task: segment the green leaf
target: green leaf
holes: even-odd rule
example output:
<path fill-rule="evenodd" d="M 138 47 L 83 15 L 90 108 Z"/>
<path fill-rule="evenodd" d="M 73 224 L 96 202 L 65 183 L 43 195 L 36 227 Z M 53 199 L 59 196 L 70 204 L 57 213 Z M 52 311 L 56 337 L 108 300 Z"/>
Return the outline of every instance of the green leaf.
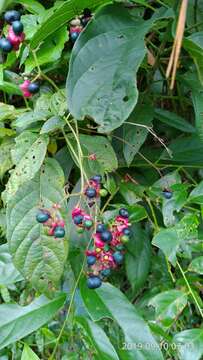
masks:
<path fill-rule="evenodd" d="M 96 160 L 89 160 L 88 158 L 84 159 L 85 168 L 86 168 L 89 175 L 94 175 L 97 173 L 103 174 L 106 172 L 110 172 L 115 170 L 118 166 L 117 158 L 115 153 L 110 143 L 106 137 L 100 136 L 92 136 L 80 134 L 79 139 L 80 137 L 80 142 L 84 151 L 84 155 L 88 157 L 89 155 L 94 154 L 96 155 Z M 76 148 L 76 143 L 71 136 L 71 140 L 74 142 Z"/>
<path fill-rule="evenodd" d="M 183 137 L 173 140 L 169 146 L 169 148 L 172 152 L 173 157 L 171 159 L 166 151 L 162 152 L 161 159 L 166 160 L 170 159 L 170 163 L 177 163 L 183 165 L 183 164 L 190 165 L 203 165 L 203 146 L 202 142 L 197 135 Z"/>
<path fill-rule="evenodd" d="M 41 45 L 39 49 L 36 53 L 38 64 L 41 66 L 48 63 L 54 62 L 60 58 L 65 43 L 68 39 L 68 32 L 66 26 L 65 26 L 56 31 L 55 32 L 47 38 L 45 42 Z M 30 73 L 36 66 L 36 62 L 31 52 L 25 62 L 25 69 L 26 73 Z"/>
<path fill-rule="evenodd" d="M 202 61 L 203 51 L 203 31 L 199 32 L 194 32 L 193 34 L 186 38 L 185 39 L 183 44 L 185 49 L 189 52 L 192 57 L 197 68 L 197 70 L 200 81 L 202 84 L 203 86 L 203 65 Z"/>
<path fill-rule="evenodd" d="M 188 198 L 188 202 L 192 203 L 201 204 L 199 205 L 203 204 L 203 181 L 202 181 L 193 189 Z"/>
<path fill-rule="evenodd" d="M 138 291 L 144 284 L 147 278 L 149 272 L 151 257 L 151 247 L 149 239 L 146 232 L 141 229 L 140 226 L 133 226 L 132 229 L 133 234 L 130 239 L 130 241 L 127 245 L 127 251 L 125 257 L 125 264 L 126 268 L 127 276 L 132 288 L 133 292 Z"/>
<path fill-rule="evenodd" d="M 131 359 L 158 360 L 163 360 L 163 357 L 159 347 L 152 335 L 147 324 L 146 323 L 136 310 L 135 306 L 132 305 L 120 290 L 107 283 L 103 283 L 101 287 L 95 291 L 90 290 L 85 287 L 85 284 L 81 289 L 81 294 L 88 311 L 93 321 L 100 319 L 101 313 L 99 318 L 97 311 L 97 301 L 104 306 L 103 317 L 108 317 L 109 315 L 115 319 L 122 330 L 125 338 L 125 342 L 129 344 L 133 344 L 132 350 L 125 351 L 127 359 Z M 145 345 L 151 343 L 150 349 Z M 136 347 L 137 344 L 141 344 L 141 347 Z M 124 355 L 121 359 L 125 359 Z M 105 314 L 105 309 L 107 310 Z"/>
<path fill-rule="evenodd" d="M 135 75 L 145 55 L 146 51 L 144 43 L 144 37 L 149 27 L 149 23 L 141 21 L 137 22 L 131 17 L 127 9 L 120 4 L 106 6 L 96 13 L 95 17 L 80 36 L 73 49 L 71 59 L 67 84 L 68 102 L 70 111 L 75 118 L 79 120 L 83 120 L 85 116 L 91 116 L 99 126 L 99 132 L 108 132 L 118 127 L 126 120 L 136 104 L 138 96 L 138 92 L 135 80 Z"/>
<path fill-rule="evenodd" d="M 147 213 L 144 207 L 140 205 L 134 204 L 136 205 L 132 205 L 128 206 L 128 209 L 130 213 L 130 222 L 134 223 L 137 222 L 138 222 L 146 218 L 147 217 Z"/>
<path fill-rule="evenodd" d="M 58 29 L 59 29 L 68 23 L 72 19 L 75 17 L 76 13 L 78 14 L 83 11 L 83 9 L 87 7 L 90 8 L 95 8 L 98 6 L 103 5 L 110 0 L 94 0 L 94 2 L 91 0 L 80 0 L 78 3 L 78 0 L 71 0 L 60 4 L 58 8 L 49 16 L 45 17 L 45 21 L 41 24 L 31 42 L 31 47 L 34 49 L 41 43 L 49 36 L 54 33 Z"/>
<path fill-rule="evenodd" d="M 13 164 L 13 162 L 11 158 L 11 150 L 13 149 L 14 145 L 14 141 L 11 139 L 4 139 L 0 146 L 0 178 L 2 179 L 4 175 L 8 170 L 12 168 Z"/>
<path fill-rule="evenodd" d="M 21 360 L 40 360 L 39 358 L 27 344 L 24 344 L 23 352 L 21 358 Z"/>
<path fill-rule="evenodd" d="M 36 213 L 40 207 L 50 208 L 55 203 L 60 203 L 64 198 L 65 194 L 63 189 L 64 185 L 64 177 L 63 172 L 56 160 L 47 158 L 41 169 L 32 180 L 28 181 L 21 186 L 15 195 L 13 195 L 8 204 L 7 211 L 7 237 L 9 244 L 9 248 L 12 255 L 15 266 L 32 284 L 36 288 L 44 292 L 52 289 L 57 285 L 62 274 L 67 255 L 67 243 L 66 239 L 57 239 L 47 235 L 45 227 L 36 221 Z M 66 210 L 65 203 L 61 210 L 61 214 L 65 218 Z"/>
<path fill-rule="evenodd" d="M 187 295 L 184 293 L 178 290 L 168 290 L 170 291 L 165 291 L 160 293 L 154 297 L 150 300 L 149 305 L 155 307 L 156 313 L 156 321 L 161 322 L 162 325 L 169 328 L 181 313 L 187 304 Z"/>
<path fill-rule="evenodd" d="M 6 186 L 6 190 L 4 194 L 4 199 L 6 202 L 9 201 L 16 192 L 20 186 L 34 177 L 37 172 L 40 168 L 44 160 L 46 153 L 48 141 L 48 137 L 45 135 L 37 136 L 39 135 L 26 131 L 22 132 L 16 139 L 16 144 L 15 149 L 12 150 L 12 155 L 13 161 L 16 166 L 12 172 L 8 182 Z"/>
<path fill-rule="evenodd" d="M 201 360 L 203 353 L 203 329 L 188 329 L 190 330 L 186 330 L 179 333 L 174 336 L 174 341 L 177 345 L 178 350 L 180 358 L 180 360 Z"/>
<path fill-rule="evenodd" d="M 15 111 L 15 107 L 13 105 L 3 104 L 5 103 L 0 103 L 0 121 L 2 121 L 6 120 L 11 119 L 13 118 L 13 114 Z"/>
<path fill-rule="evenodd" d="M 22 97 L 22 92 L 19 87 L 19 86 L 13 83 L 6 81 L 0 81 L 0 90 L 2 90 L 2 91 L 11 95 L 21 95 Z"/>
<path fill-rule="evenodd" d="M 193 133 L 196 131 L 194 127 L 182 117 L 172 112 L 160 108 L 156 108 L 155 111 L 155 118 L 156 118 L 162 122 L 167 125 L 175 128 L 179 130 L 184 132 Z"/>
<path fill-rule="evenodd" d="M 197 273 L 203 275 L 203 256 L 199 256 L 201 257 L 198 257 L 192 260 L 192 261 L 189 266 L 188 271 L 196 272 Z"/>
<path fill-rule="evenodd" d="M 124 156 L 126 160 L 128 167 L 131 163 L 135 155 L 139 150 L 142 145 L 146 139 L 148 132 L 147 128 L 143 127 L 142 126 L 142 125 L 151 126 L 151 123 L 153 119 L 154 112 L 152 107 L 148 104 L 142 104 L 137 106 L 127 121 L 133 124 L 125 124 L 124 122 L 124 128 L 123 133 L 124 131 L 123 139 L 125 143 L 124 144 Z M 139 123 L 141 126 L 133 125 Z"/>
<path fill-rule="evenodd" d="M 19 3 L 23 5 L 23 7 L 29 11 L 30 12 L 36 14 L 41 14 L 44 10 L 45 12 L 45 9 L 42 4 L 35 0 L 18 0 L 13 2 L 20 4 Z"/>
<path fill-rule="evenodd" d="M 197 228 L 199 223 L 196 214 L 187 214 L 182 218 L 180 222 L 176 224 L 173 228 L 161 229 L 154 237 L 152 243 L 156 246 L 161 249 L 171 263 L 175 266 L 176 262 L 176 253 L 180 248 L 184 249 L 187 240 L 191 239 L 198 238 Z"/>
<path fill-rule="evenodd" d="M 52 132 L 60 129 L 64 127 L 65 126 L 65 122 L 64 121 L 61 117 L 57 116 L 53 116 L 45 122 L 41 129 L 40 134 L 48 134 Z"/>
<path fill-rule="evenodd" d="M 107 336 L 101 327 L 94 322 L 84 317 L 77 317 L 76 319 L 77 321 L 83 328 L 86 332 L 92 343 L 96 351 L 96 354 L 100 359 L 105 360 L 119 360 L 119 358 L 115 350 Z"/>
<path fill-rule="evenodd" d="M 0 343 L 0 349 L 1 349 L 19 340 L 28 335 L 39 328 L 43 325 L 47 323 L 64 304 L 66 298 L 65 294 L 60 294 L 51 300 L 47 299 L 44 295 L 37 298 L 30 304 L 26 306 L 20 306 L 16 304 L 6 304 L 0 305 L 0 330 L 1 334 Z M 7 315 L 5 318 L 5 313 Z"/>
<path fill-rule="evenodd" d="M 0 285 L 3 285 L 8 286 L 22 280 L 24 279 L 14 266 L 12 260 L 12 258 L 9 252 L 7 243 L 0 246 Z"/>

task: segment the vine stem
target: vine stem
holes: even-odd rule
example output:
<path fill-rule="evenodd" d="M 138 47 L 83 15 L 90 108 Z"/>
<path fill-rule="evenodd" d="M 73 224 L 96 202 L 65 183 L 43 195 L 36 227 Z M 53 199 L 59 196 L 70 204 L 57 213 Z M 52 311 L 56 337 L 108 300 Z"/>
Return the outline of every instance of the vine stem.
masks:
<path fill-rule="evenodd" d="M 177 260 L 177 264 L 180 271 L 182 275 L 189 292 L 191 295 L 195 303 L 202 318 L 203 318 L 203 312 L 194 293 L 188 281 L 184 271 L 183 270 L 179 262 Z"/>
<path fill-rule="evenodd" d="M 33 57 L 38 71 L 38 75 L 34 78 L 36 79 L 41 76 L 50 83 L 55 90 L 58 91 L 60 90 L 54 82 L 54 81 L 47 76 L 41 69 L 37 58 L 36 51 L 34 50 L 32 50 Z"/>

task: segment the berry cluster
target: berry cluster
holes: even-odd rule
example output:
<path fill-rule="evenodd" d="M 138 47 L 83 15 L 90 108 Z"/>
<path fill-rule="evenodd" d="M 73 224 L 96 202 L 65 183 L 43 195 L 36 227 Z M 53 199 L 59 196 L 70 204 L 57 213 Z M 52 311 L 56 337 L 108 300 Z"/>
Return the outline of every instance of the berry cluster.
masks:
<path fill-rule="evenodd" d="M 53 236 L 56 238 L 64 238 L 65 234 L 65 228 L 64 230 L 65 223 L 58 215 L 57 211 L 55 211 L 59 208 L 57 204 L 55 204 L 51 210 L 44 209 L 40 209 L 37 214 L 36 217 L 37 222 L 41 223 L 42 225 L 46 227 L 48 231 L 47 232 L 49 236 Z"/>
<path fill-rule="evenodd" d="M 100 287 L 102 284 L 102 280 L 106 278 L 111 274 L 111 270 L 116 268 L 122 264 L 124 256 L 124 243 L 128 242 L 131 232 L 129 221 L 129 215 L 127 210 L 122 207 L 119 211 L 119 215 L 115 217 L 115 218 L 110 224 L 106 225 L 102 223 L 98 223 L 96 227 L 96 232 L 92 236 L 94 243 L 92 248 L 86 251 L 87 260 L 87 264 L 90 269 L 88 272 L 88 276 L 87 283 L 88 288 L 93 289 Z"/>
<path fill-rule="evenodd" d="M 73 44 L 76 41 L 79 35 L 87 24 L 91 18 L 92 16 L 91 11 L 87 8 L 85 9 L 84 10 L 82 16 L 79 17 L 74 19 L 70 22 L 70 31 L 69 29 L 70 38 Z"/>
<path fill-rule="evenodd" d="M 89 230 L 91 229 L 93 225 L 93 221 L 91 216 L 86 213 L 85 212 L 84 210 L 78 207 L 76 207 L 72 212 L 72 218 L 74 223 L 78 228 L 78 232 L 81 233 L 86 229 Z"/>
<path fill-rule="evenodd" d="M 88 204 L 90 207 L 94 205 L 95 201 L 96 198 L 101 197 L 105 197 L 108 193 L 106 189 L 102 189 L 101 187 L 101 183 L 102 179 L 101 175 L 94 175 L 89 181 L 84 190 L 84 194 L 87 198 L 88 200 Z"/>
<path fill-rule="evenodd" d="M 19 48 L 20 44 L 24 41 L 25 37 L 25 35 L 23 32 L 23 27 L 24 29 L 22 22 L 20 21 L 21 15 L 18 11 L 14 10 L 11 10 L 6 12 L 4 16 L 4 20 L 9 24 L 10 24 L 8 30 L 8 34 L 6 38 L 4 37 L 0 38 L 0 48 L 3 52 L 8 53 L 12 51 L 13 50 L 17 51 Z"/>
<path fill-rule="evenodd" d="M 20 85 L 20 90 L 21 88 L 24 97 L 28 98 L 32 97 L 32 95 L 36 94 L 39 90 L 39 84 L 36 82 L 31 82 L 30 80 L 26 80 L 23 82 L 24 83 Z"/>

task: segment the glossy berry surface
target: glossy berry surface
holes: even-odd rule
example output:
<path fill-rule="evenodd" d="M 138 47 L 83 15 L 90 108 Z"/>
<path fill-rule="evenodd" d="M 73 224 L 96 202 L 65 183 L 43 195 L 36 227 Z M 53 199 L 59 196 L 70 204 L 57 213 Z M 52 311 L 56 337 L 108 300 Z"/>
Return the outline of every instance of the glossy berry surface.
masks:
<path fill-rule="evenodd" d="M 102 176 L 100 175 L 96 175 L 92 177 L 91 176 L 91 180 L 95 181 L 100 183 L 102 180 Z"/>
<path fill-rule="evenodd" d="M 20 20 L 21 16 L 21 15 L 18 11 L 14 10 L 9 10 L 11 11 L 7 11 L 4 16 L 4 20 L 9 23 L 11 24 L 12 22 Z"/>
<path fill-rule="evenodd" d="M 65 235 L 65 231 L 63 227 L 59 226 L 57 226 L 54 231 L 54 236 L 57 238 L 63 238 Z"/>
<path fill-rule="evenodd" d="M 47 213 L 42 211 L 40 212 L 36 215 L 36 220 L 40 223 L 45 223 L 50 217 L 51 216 Z"/>
<path fill-rule="evenodd" d="M 83 220 L 83 216 L 82 215 L 78 215 L 76 216 L 75 216 L 73 220 L 75 225 L 78 225 L 82 224 Z"/>
<path fill-rule="evenodd" d="M 28 87 L 28 91 L 32 94 L 34 94 L 38 92 L 39 90 L 39 84 L 35 82 L 31 83 L 30 83 Z"/>
<path fill-rule="evenodd" d="M 118 264 L 121 264 L 123 261 L 123 254 L 121 252 L 117 251 L 113 254 L 114 261 Z"/>
<path fill-rule="evenodd" d="M 102 197 L 104 197 L 108 195 L 108 191 L 106 189 L 102 189 L 99 191 L 99 195 Z"/>
<path fill-rule="evenodd" d="M 3 52 L 8 53 L 12 51 L 13 47 L 11 43 L 8 39 L 4 38 L 1 38 L 0 41 L 0 48 Z"/>
<path fill-rule="evenodd" d="M 123 235 L 121 238 L 121 242 L 124 243 L 130 242 L 129 241 L 129 237 L 127 235 Z"/>
<path fill-rule="evenodd" d="M 85 192 L 85 193 L 88 198 L 92 198 L 96 197 L 96 190 L 94 188 L 90 187 L 88 187 Z"/>
<path fill-rule="evenodd" d="M 96 261 L 96 257 L 91 255 L 87 256 L 87 263 L 89 266 L 94 265 Z"/>
<path fill-rule="evenodd" d="M 84 18 L 85 17 L 91 17 L 92 14 L 90 9 L 89 8 L 85 8 L 83 11 Z"/>
<path fill-rule="evenodd" d="M 99 288 L 102 284 L 102 283 L 101 279 L 97 276 L 92 276 L 88 278 L 87 281 L 87 287 L 90 289 L 94 289 Z"/>
<path fill-rule="evenodd" d="M 130 236 L 131 234 L 132 233 L 130 228 L 127 228 L 123 229 L 123 234 L 127 236 Z"/>
<path fill-rule="evenodd" d="M 105 269 L 101 270 L 100 274 L 104 277 L 106 277 L 110 276 L 111 272 L 111 269 Z"/>
<path fill-rule="evenodd" d="M 24 27 L 22 22 L 17 20 L 13 22 L 12 25 L 13 32 L 18 35 L 19 34 L 23 32 Z"/>
<path fill-rule="evenodd" d="M 75 31 L 74 31 L 70 33 L 70 37 L 72 42 L 75 42 L 77 39 L 79 35 L 79 33 Z"/>
<path fill-rule="evenodd" d="M 105 231 L 106 230 L 106 226 L 103 224 L 98 224 L 96 230 L 97 233 L 101 233 Z"/>
<path fill-rule="evenodd" d="M 167 199 L 171 199 L 173 194 L 171 193 L 173 192 L 165 190 L 164 192 L 163 190 L 163 196 Z"/>
<path fill-rule="evenodd" d="M 112 233 L 110 231 L 106 230 L 102 232 L 101 235 L 101 240 L 105 242 L 110 242 L 112 239 Z"/>
<path fill-rule="evenodd" d="M 84 226 L 88 229 L 92 227 L 93 223 L 92 220 L 85 220 L 84 222 Z"/>
<path fill-rule="evenodd" d="M 119 210 L 119 215 L 123 217 L 124 218 L 128 218 L 129 216 L 129 214 L 127 210 L 128 209 L 122 208 Z"/>

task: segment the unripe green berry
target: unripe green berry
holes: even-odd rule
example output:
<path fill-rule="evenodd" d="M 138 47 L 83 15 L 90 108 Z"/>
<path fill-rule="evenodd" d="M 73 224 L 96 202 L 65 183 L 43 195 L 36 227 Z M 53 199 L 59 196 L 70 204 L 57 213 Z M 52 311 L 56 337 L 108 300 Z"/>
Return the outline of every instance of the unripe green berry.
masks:
<path fill-rule="evenodd" d="M 84 228 L 82 227 L 78 227 L 77 230 L 78 233 L 80 234 L 84 233 Z"/>
<path fill-rule="evenodd" d="M 108 191 L 105 189 L 100 189 L 99 194 L 101 197 L 106 197 L 108 195 Z"/>
<path fill-rule="evenodd" d="M 116 246 L 116 250 L 121 251 L 123 250 L 124 246 L 121 244 L 120 244 Z"/>
<path fill-rule="evenodd" d="M 84 222 L 84 226 L 88 229 L 92 227 L 93 223 L 92 220 L 85 220 Z"/>
<path fill-rule="evenodd" d="M 121 242 L 123 243 L 127 243 L 129 241 L 129 237 L 127 235 L 123 235 L 121 238 Z"/>

